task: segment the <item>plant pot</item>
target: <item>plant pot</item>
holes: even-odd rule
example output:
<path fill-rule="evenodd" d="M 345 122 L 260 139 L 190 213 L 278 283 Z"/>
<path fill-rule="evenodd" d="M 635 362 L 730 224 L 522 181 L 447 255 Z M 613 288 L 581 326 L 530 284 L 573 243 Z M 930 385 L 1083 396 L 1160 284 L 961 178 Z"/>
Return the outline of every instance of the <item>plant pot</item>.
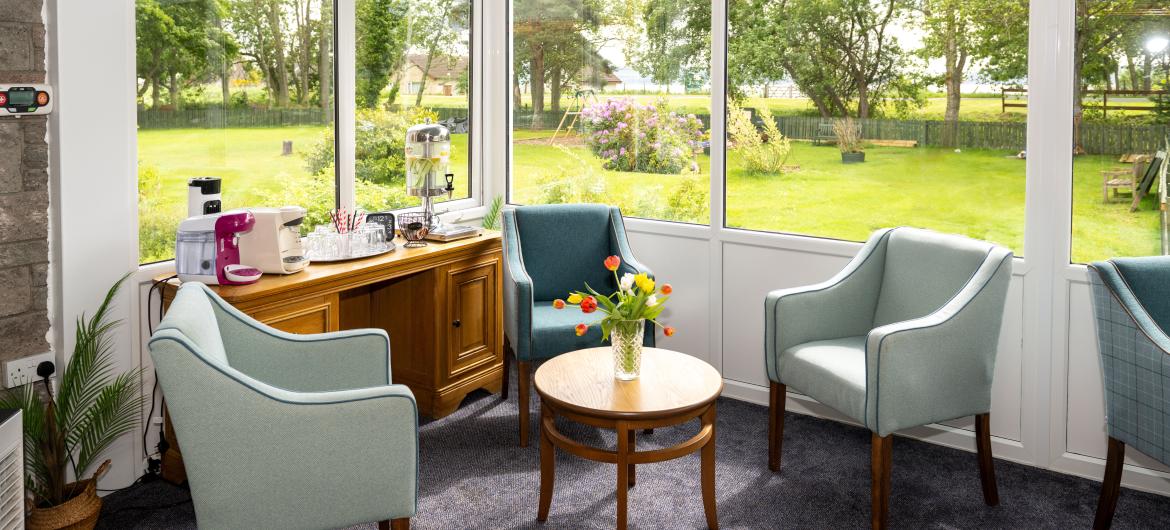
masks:
<path fill-rule="evenodd" d="M 861 163 L 865 161 L 865 152 L 842 152 L 841 155 L 842 163 L 847 164 L 857 163 Z"/>
<path fill-rule="evenodd" d="M 640 372 L 645 324 L 645 320 L 626 320 L 614 322 L 610 337 L 614 366 L 614 374 L 616 379 L 625 381 L 634 380 L 639 376 Z"/>
<path fill-rule="evenodd" d="M 110 461 L 106 460 L 98 469 L 92 478 L 66 484 L 65 490 L 68 500 L 61 504 L 47 508 L 30 508 L 25 527 L 30 530 L 92 530 L 96 525 L 101 510 L 102 502 L 96 493 L 97 480 L 109 469 Z"/>

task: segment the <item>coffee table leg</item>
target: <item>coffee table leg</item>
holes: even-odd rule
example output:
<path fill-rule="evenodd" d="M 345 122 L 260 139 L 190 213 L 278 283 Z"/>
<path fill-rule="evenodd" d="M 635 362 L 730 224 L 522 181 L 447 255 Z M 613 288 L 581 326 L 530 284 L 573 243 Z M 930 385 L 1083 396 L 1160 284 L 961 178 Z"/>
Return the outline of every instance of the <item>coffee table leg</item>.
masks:
<path fill-rule="evenodd" d="M 634 487 L 636 483 L 636 473 L 635 464 L 628 464 L 628 487 Z M 634 429 L 627 430 L 629 440 L 628 444 L 629 452 L 636 452 L 636 433 Z"/>
<path fill-rule="evenodd" d="M 701 484 L 704 507 L 709 530 L 718 530 L 718 522 L 716 510 L 715 487 L 715 448 L 716 432 L 714 428 L 716 417 L 716 408 L 713 402 L 707 411 L 703 414 L 701 422 L 703 426 L 712 425 L 711 437 L 701 450 Z"/>
<path fill-rule="evenodd" d="M 550 508 L 555 478 L 555 456 L 554 447 L 549 438 L 547 431 L 549 427 L 546 422 L 550 424 L 553 420 L 553 414 L 550 408 L 541 403 L 540 439 L 540 464 L 541 476 L 538 514 L 537 521 L 546 522 Z"/>
<path fill-rule="evenodd" d="M 633 466 L 628 463 L 631 438 L 626 422 L 617 422 L 616 429 L 618 446 L 617 465 L 617 488 L 616 492 L 617 502 L 616 526 L 617 530 L 625 530 L 627 526 L 627 502 L 630 470 Z"/>

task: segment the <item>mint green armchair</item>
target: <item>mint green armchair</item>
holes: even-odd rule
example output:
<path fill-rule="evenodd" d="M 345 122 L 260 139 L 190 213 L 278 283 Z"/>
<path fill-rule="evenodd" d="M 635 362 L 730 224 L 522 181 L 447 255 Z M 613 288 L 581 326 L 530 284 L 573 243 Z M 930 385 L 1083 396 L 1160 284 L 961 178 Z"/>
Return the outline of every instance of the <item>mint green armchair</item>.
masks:
<path fill-rule="evenodd" d="M 407 528 L 417 506 L 418 447 L 417 405 L 406 386 L 391 384 L 388 336 L 381 330 L 359 330 L 317 335 L 293 335 L 267 327 L 230 306 L 201 283 L 184 283 L 148 345 L 183 454 L 198 524 L 201 529 L 270 528 L 338 528 L 371 521 L 394 521 L 394 528 Z"/>
<path fill-rule="evenodd" d="M 976 415 L 976 439 L 985 503 L 998 505 L 989 434 L 992 376 L 1011 269 L 1011 251 L 972 239 L 910 228 L 877 231 L 845 269 L 823 284 L 771 292 L 765 302 L 765 359 L 770 382 L 769 468 L 779 472 L 786 391 L 788 385 L 872 430 L 872 525 L 884 528 L 887 519 L 893 431 L 972 415 Z"/>

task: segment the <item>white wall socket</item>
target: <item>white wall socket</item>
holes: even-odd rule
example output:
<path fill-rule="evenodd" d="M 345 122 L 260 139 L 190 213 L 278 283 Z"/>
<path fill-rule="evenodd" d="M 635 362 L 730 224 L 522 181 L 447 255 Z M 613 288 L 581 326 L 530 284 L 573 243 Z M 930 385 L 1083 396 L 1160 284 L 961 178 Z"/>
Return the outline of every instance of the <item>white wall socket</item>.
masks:
<path fill-rule="evenodd" d="M 51 352 L 44 353 L 25 357 L 11 361 L 5 362 L 3 367 L 5 388 L 14 388 L 38 381 L 37 371 L 37 367 L 41 362 L 48 361 L 56 362 Z M 56 374 L 52 377 L 55 378 Z"/>

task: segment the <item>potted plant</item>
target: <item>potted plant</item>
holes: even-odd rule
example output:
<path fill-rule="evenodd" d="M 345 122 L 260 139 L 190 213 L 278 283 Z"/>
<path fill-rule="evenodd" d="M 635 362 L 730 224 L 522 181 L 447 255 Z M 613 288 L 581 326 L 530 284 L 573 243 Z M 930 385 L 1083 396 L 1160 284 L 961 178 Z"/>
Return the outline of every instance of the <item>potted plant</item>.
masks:
<path fill-rule="evenodd" d="M 833 124 L 833 129 L 837 144 L 841 154 L 842 163 L 848 164 L 864 162 L 865 156 L 862 144 L 860 127 L 858 123 L 850 117 L 846 117 L 835 120 Z"/>
<path fill-rule="evenodd" d="M 141 369 L 115 375 L 114 368 L 112 330 L 121 322 L 109 320 L 110 305 L 125 280 L 125 276 L 110 288 L 96 313 L 89 320 L 83 315 L 78 318 L 74 350 L 56 388 L 49 380 L 54 371 L 50 363 L 42 363 L 37 372 L 42 381 L 5 392 L 0 398 L 0 408 L 19 408 L 23 414 L 23 426 L 26 494 L 29 510 L 26 526 L 30 529 L 92 529 L 96 524 L 102 501 L 96 494 L 96 483 L 109 467 L 110 460 L 103 461 L 89 478 L 67 482 L 70 466 L 74 477 L 81 477 L 98 462 L 98 457 L 119 437 L 136 429 L 144 400 L 139 391 Z"/>
<path fill-rule="evenodd" d="M 627 273 L 618 279 L 617 272 L 621 262 L 619 256 L 610 256 L 604 260 L 604 266 L 613 273 L 619 289 L 609 296 L 601 295 L 587 284 L 584 291 L 573 291 L 568 296 L 567 301 L 559 299 L 553 301 L 554 309 L 564 309 L 567 304 L 578 305 L 583 313 L 588 314 L 600 310 L 607 315 L 601 320 L 602 341 L 610 340 L 614 358 L 615 379 L 631 381 L 639 376 L 645 325 L 647 320 L 662 328 L 665 336 L 673 336 L 676 328 L 662 325 L 656 320 L 663 310 L 665 303 L 673 291 L 670 284 L 656 285 L 654 280 L 644 273 L 636 274 Z M 583 336 L 588 330 L 588 326 L 582 322 L 575 327 L 576 335 Z"/>

